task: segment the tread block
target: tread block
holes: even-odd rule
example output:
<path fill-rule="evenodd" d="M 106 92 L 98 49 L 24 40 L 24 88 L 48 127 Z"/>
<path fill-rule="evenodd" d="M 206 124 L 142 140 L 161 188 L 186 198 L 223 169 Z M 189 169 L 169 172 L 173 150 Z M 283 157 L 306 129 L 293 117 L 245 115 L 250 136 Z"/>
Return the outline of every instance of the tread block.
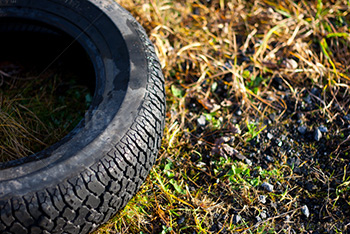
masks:
<path fill-rule="evenodd" d="M 48 194 L 51 199 L 54 206 L 58 211 L 63 210 L 66 205 L 64 202 L 60 192 L 58 188 L 48 188 L 47 191 Z"/>
<path fill-rule="evenodd" d="M 134 177 L 136 173 L 135 174 L 135 169 L 133 167 L 129 166 L 126 171 L 125 174 L 126 177 L 129 178 L 133 178 Z"/>
<path fill-rule="evenodd" d="M 112 151 L 113 155 L 111 157 L 114 159 L 115 163 L 121 171 L 125 171 L 125 169 L 126 169 L 128 165 L 127 164 L 121 155 L 121 153 L 118 149 L 122 146 L 118 145 L 117 145 L 116 149 L 115 149 Z"/>
<path fill-rule="evenodd" d="M 107 187 L 107 190 L 113 192 L 111 193 L 118 194 L 120 192 L 121 188 L 121 184 L 119 182 L 115 181 L 111 181 L 110 185 Z"/>
<path fill-rule="evenodd" d="M 89 208 L 85 207 L 87 206 L 83 206 L 78 210 L 75 212 L 78 214 L 75 220 L 74 219 L 74 224 L 77 225 L 84 226 L 82 225 L 86 222 L 86 218 L 89 213 Z"/>
<path fill-rule="evenodd" d="M 98 223 L 100 223 L 103 219 L 103 215 L 95 210 L 93 209 L 89 212 L 91 213 L 87 216 L 87 220 L 91 222 Z"/>
<path fill-rule="evenodd" d="M 34 226 L 30 228 L 30 233 L 42 233 L 43 231 L 43 230 L 36 226 Z"/>
<path fill-rule="evenodd" d="M 38 200 L 36 196 L 30 195 L 32 196 L 24 196 L 23 198 L 26 204 L 27 204 L 28 210 L 30 214 L 34 219 L 34 220 L 38 220 L 42 213 L 43 212 L 39 211 L 39 204 Z"/>
<path fill-rule="evenodd" d="M 64 227 L 65 232 L 72 234 L 78 234 L 80 230 L 80 228 L 74 225 L 72 222 L 68 221 Z"/>
<path fill-rule="evenodd" d="M 106 186 L 107 184 L 108 186 L 108 183 L 110 179 L 110 178 L 107 173 L 104 167 L 100 161 L 98 164 L 96 164 L 92 167 L 91 168 L 95 173 L 97 176 L 97 180 L 98 178 L 99 182 Z"/>
<path fill-rule="evenodd" d="M 89 206 L 90 206 L 90 207 L 95 209 L 96 208 L 100 205 L 101 202 L 99 198 L 94 196 L 95 195 L 89 195 L 87 201 L 84 203 Z"/>
<path fill-rule="evenodd" d="M 19 220 L 26 226 L 31 226 L 34 222 L 34 220 L 32 216 L 28 212 L 23 200 L 18 198 L 13 198 L 12 201 L 12 205 L 14 213 L 14 216 Z"/>
<path fill-rule="evenodd" d="M 58 219 L 57 217 L 56 225 L 54 229 L 54 232 L 63 232 L 64 229 L 63 228 L 65 225 L 67 221 L 61 217 L 59 217 Z"/>
<path fill-rule="evenodd" d="M 118 150 L 123 158 L 123 160 L 127 162 L 127 163 L 132 165 L 133 167 L 137 162 L 137 160 L 133 152 L 135 152 L 137 147 L 136 147 L 134 142 L 131 140 L 129 136 L 120 141 L 124 144 L 124 146 L 118 149 Z M 125 170 L 126 169 L 122 170 L 125 171 Z"/>
<path fill-rule="evenodd" d="M 111 200 L 114 195 L 110 194 L 112 193 L 106 192 L 105 193 L 103 197 L 103 202 L 99 209 L 97 210 L 102 213 L 106 213 L 106 212 L 109 208 L 109 204 Z"/>
<path fill-rule="evenodd" d="M 55 223 L 50 219 L 44 216 L 42 216 L 38 221 L 38 225 L 49 232 L 51 232 L 55 226 Z"/>
<path fill-rule="evenodd" d="M 112 158 L 106 157 L 105 158 L 101 160 L 101 162 L 105 167 L 108 170 L 106 170 L 111 177 L 115 180 L 121 180 L 123 173 L 118 167 Z"/>
<path fill-rule="evenodd" d="M 28 230 L 24 227 L 18 222 L 15 222 L 10 229 L 10 231 L 17 234 L 17 233 L 26 234 L 28 233 Z"/>
<path fill-rule="evenodd" d="M 116 196 L 111 199 L 113 200 L 111 200 L 109 205 L 117 210 L 119 210 L 121 207 L 122 201 L 123 201 L 120 197 Z"/>
<path fill-rule="evenodd" d="M 105 223 L 115 214 L 116 210 L 114 209 L 109 208 L 107 212 L 104 214 L 106 214 L 103 221 L 101 222 L 104 223 Z"/>
<path fill-rule="evenodd" d="M 65 184 L 60 184 L 59 187 L 63 196 L 64 199 L 67 204 L 75 210 L 79 207 L 81 206 L 82 202 L 79 198 L 75 195 L 73 186 L 71 184 L 67 183 Z"/>
<path fill-rule="evenodd" d="M 128 186 L 126 191 L 131 194 L 137 193 L 136 192 L 137 186 L 134 182 L 130 181 L 129 182 L 129 186 Z"/>
<path fill-rule="evenodd" d="M 88 189 L 96 195 L 98 196 L 102 194 L 105 190 L 105 186 L 97 180 L 96 175 L 93 171 L 87 170 L 85 172 L 81 173 Z"/>
<path fill-rule="evenodd" d="M 81 233 L 90 233 L 91 231 L 94 227 L 95 226 L 91 223 L 86 221 L 84 225 L 81 230 Z"/>
<path fill-rule="evenodd" d="M 68 207 L 66 207 L 63 211 L 62 216 L 64 217 L 68 220 L 75 220 L 73 219 L 77 216 L 76 215 L 75 211 L 71 209 Z"/>
<path fill-rule="evenodd" d="M 86 199 L 87 195 L 88 195 L 86 191 L 86 186 L 83 180 L 80 175 L 79 177 L 74 179 L 70 179 L 68 182 L 75 188 L 75 191 L 77 195 L 82 201 Z"/>
<path fill-rule="evenodd" d="M 37 193 L 37 196 L 40 206 L 45 214 L 52 219 L 54 219 L 59 216 L 59 212 L 55 207 L 52 202 L 52 201 L 49 196 L 47 192 L 46 191 L 42 191 Z"/>
<path fill-rule="evenodd" d="M 12 214 L 12 210 L 11 206 L 10 201 L 5 201 L 7 202 L 3 202 L 3 204 L 0 204 L 0 217 L 4 224 L 9 227 L 15 220 Z"/>

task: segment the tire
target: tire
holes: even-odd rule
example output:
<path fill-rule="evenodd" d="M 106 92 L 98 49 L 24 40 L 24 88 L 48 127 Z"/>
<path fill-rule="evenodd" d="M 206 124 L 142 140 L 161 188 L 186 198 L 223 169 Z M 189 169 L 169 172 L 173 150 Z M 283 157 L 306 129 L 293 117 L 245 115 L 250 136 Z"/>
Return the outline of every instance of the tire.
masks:
<path fill-rule="evenodd" d="M 159 62 L 153 47 L 144 30 L 128 12 L 111 0 L 0 0 L 0 25 L 5 25 L 14 20 L 30 22 L 31 26 L 23 26 L 21 30 L 31 30 L 41 28 L 43 33 L 64 32 L 79 42 L 88 55 L 94 68 L 96 76 L 95 93 L 90 108 L 84 118 L 74 130 L 60 141 L 47 149 L 25 158 L 0 164 L 0 233 L 89 233 L 108 220 L 127 204 L 146 178 L 155 161 L 161 142 L 164 127 L 165 105 L 164 80 Z M 7 30 L 0 26 L 0 31 Z"/>

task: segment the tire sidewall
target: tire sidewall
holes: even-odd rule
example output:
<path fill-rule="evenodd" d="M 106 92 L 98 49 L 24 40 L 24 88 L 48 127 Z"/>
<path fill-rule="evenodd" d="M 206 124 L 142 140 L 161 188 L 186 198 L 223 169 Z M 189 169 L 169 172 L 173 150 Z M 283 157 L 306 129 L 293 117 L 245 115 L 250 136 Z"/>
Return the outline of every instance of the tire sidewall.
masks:
<path fill-rule="evenodd" d="M 42 0 L 30 1 L 16 1 L 15 7 L 21 6 L 33 12 L 40 12 L 47 17 L 51 15 L 55 22 L 58 18 L 68 23 L 64 25 L 55 25 L 72 35 L 88 50 L 95 67 L 97 79 L 97 90 L 93 101 L 93 105 L 88 112 L 82 124 L 68 141 L 62 143 L 42 159 L 29 162 L 2 170 L 0 170 L 0 195 L 3 200 L 32 193 L 54 186 L 58 183 L 75 177 L 84 170 L 100 160 L 112 150 L 115 146 L 127 133 L 138 114 L 138 110 L 142 103 L 145 95 L 149 71 L 149 67 L 141 37 L 144 37 L 144 32 L 135 30 L 137 23 L 126 11 L 109 1 L 82 0 L 68 1 L 46 1 Z M 25 17 L 34 18 L 38 16 L 33 13 Z M 98 49 L 90 49 L 94 46 Z M 82 20 L 77 20 L 80 16 Z M 96 54 L 97 50 L 101 54 Z M 113 34 L 111 31 L 118 32 Z"/>

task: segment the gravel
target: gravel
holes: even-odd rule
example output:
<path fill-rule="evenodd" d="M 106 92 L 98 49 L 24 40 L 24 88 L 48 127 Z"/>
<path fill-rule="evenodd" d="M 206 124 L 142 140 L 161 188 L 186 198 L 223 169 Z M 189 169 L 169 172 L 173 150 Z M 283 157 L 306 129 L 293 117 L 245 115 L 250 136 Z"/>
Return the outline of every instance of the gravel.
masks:
<path fill-rule="evenodd" d="M 298 130 L 298 132 L 304 135 L 306 133 L 307 129 L 307 127 L 303 125 L 304 126 L 299 126 L 297 130 Z"/>
<path fill-rule="evenodd" d="M 314 138 L 316 141 L 320 141 L 321 137 L 322 139 L 322 134 L 319 128 L 317 128 L 314 132 Z"/>
<path fill-rule="evenodd" d="M 266 182 L 265 182 L 260 186 L 263 188 L 267 191 L 270 192 L 272 192 L 274 188 L 274 186 Z"/>
<path fill-rule="evenodd" d="M 261 216 L 256 216 L 256 218 L 257 222 L 261 222 L 263 220 L 259 217 Z"/>
<path fill-rule="evenodd" d="M 263 220 L 267 218 L 267 214 L 265 210 L 263 210 L 260 215 L 260 216 Z"/>
<path fill-rule="evenodd" d="M 267 133 L 267 138 L 271 140 L 274 136 L 270 133 Z"/>
<path fill-rule="evenodd" d="M 203 115 L 202 115 L 197 119 L 197 122 L 200 126 L 204 127 L 206 124 L 206 117 Z"/>
<path fill-rule="evenodd" d="M 241 220 L 241 216 L 239 215 L 234 215 L 233 218 L 233 223 L 236 224 L 240 222 Z"/>
<path fill-rule="evenodd" d="M 326 127 L 322 125 L 318 128 L 322 133 L 327 133 L 328 131 L 327 127 Z"/>
<path fill-rule="evenodd" d="M 244 160 L 247 165 L 252 166 L 253 164 L 253 162 L 249 159 L 247 158 Z"/>
<path fill-rule="evenodd" d="M 268 155 L 266 155 L 266 160 L 271 163 L 275 162 L 274 158 Z"/>
<path fill-rule="evenodd" d="M 311 216 L 310 215 L 310 213 L 307 205 L 304 205 L 301 209 L 302 213 L 307 217 Z"/>
<path fill-rule="evenodd" d="M 260 203 L 261 202 L 263 204 L 267 203 L 266 202 L 266 196 L 262 195 L 259 195 L 258 199 Z"/>

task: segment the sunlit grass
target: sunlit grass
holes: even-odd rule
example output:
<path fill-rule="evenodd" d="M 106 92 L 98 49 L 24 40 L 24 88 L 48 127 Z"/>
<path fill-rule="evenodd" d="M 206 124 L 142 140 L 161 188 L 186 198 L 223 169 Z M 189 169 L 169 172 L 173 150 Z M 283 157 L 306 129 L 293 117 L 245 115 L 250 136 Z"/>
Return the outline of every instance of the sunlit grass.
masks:
<path fill-rule="evenodd" d="M 128 206 L 109 225 L 118 225 L 118 229 L 110 229 L 110 232 L 141 233 L 276 233 L 283 229 L 285 233 L 298 232 L 305 230 L 317 230 L 322 228 L 306 221 L 301 211 L 304 199 L 322 196 L 323 190 L 309 191 L 297 184 L 297 180 L 306 180 L 300 173 L 306 165 L 312 171 L 314 184 L 332 180 L 323 169 L 319 169 L 321 162 L 315 161 L 310 167 L 308 161 L 294 161 L 298 151 L 316 156 L 319 146 L 312 142 L 302 142 L 293 136 L 297 133 L 289 132 L 292 121 L 289 116 L 296 116 L 307 99 L 306 93 L 313 98 L 314 87 L 320 90 L 318 109 L 311 111 L 311 116 L 318 116 L 329 121 L 329 128 L 336 129 L 335 121 L 338 114 L 333 110 L 336 102 L 342 113 L 347 114 L 349 110 L 348 99 L 350 69 L 349 6 L 347 1 L 228 1 L 224 0 L 196 1 L 139 0 L 134 2 L 119 0 L 120 4 L 129 10 L 146 29 L 157 50 L 165 76 L 168 108 L 165 134 L 159 159 L 144 187 L 153 189 L 142 190 L 133 198 L 132 205 L 146 196 L 151 200 L 148 211 L 139 217 L 146 225 L 133 231 L 128 230 L 136 222 L 127 223 L 128 218 L 135 208 Z M 281 148 L 281 152 L 270 152 L 272 160 L 267 167 L 255 163 L 251 165 L 246 159 L 252 154 L 261 155 L 269 146 Z M 348 197 L 347 179 L 342 180 L 332 201 Z M 338 230 L 339 219 L 322 226 L 328 230 Z M 263 182 L 275 184 L 274 191 L 269 193 L 260 187 Z M 253 148 L 259 141 L 266 141 L 266 148 Z M 276 132 L 271 139 L 266 136 L 272 126 Z M 311 123 L 307 131 L 312 131 L 319 123 Z M 264 210 L 269 216 L 258 220 Z M 264 196 L 267 202 L 261 203 L 258 196 Z M 286 101 L 286 95 L 293 101 L 293 105 Z M 324 137 L 329 138 L 333 133 L 328 132 Z M 305 222 L 295 227 L 295 222 Z M 341 175 L 346 176 L 347 168 Z M 234 223 L 238 215 L 239 221 Z M 103 227 L 97 233 L 104 231 Z"/>

